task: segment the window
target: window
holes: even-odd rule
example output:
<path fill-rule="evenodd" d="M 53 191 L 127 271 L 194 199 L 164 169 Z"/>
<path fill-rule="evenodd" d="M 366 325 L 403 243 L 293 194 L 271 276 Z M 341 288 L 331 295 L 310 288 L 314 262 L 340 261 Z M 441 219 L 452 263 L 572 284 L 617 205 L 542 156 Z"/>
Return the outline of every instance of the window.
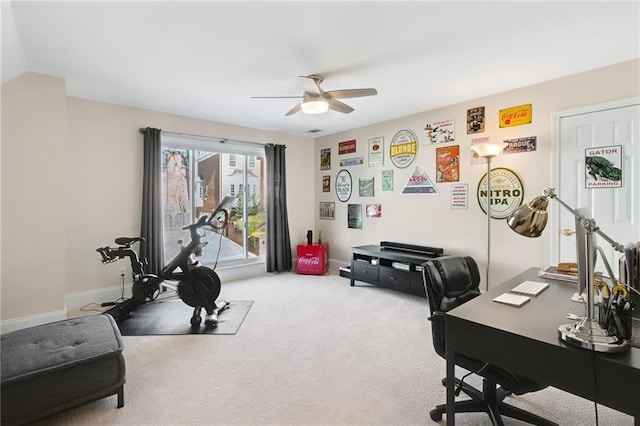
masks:
<path fill-rule="evenodd" d="M 236 207 L 227 227 L 220 234 L 202 228 L 203 240 L 207 242 L 199 261 L 208 266 L 230 264 L 263 257 L 266 219 L 265 200 L 264 149 L 262 145 L 226 140 L 222 143 L 214 138 L 195 137 L 162 133 L 162 177 L 163 219 L 165 264 L 176 255 L 180 248 L 178 240 L 188 241 L 189 233 L 183 227 L 194 222 L 203 215 L 210 214 L 226 195 L 237 196 Z M 254 190 L 245 194 L 243 188 Z"/>

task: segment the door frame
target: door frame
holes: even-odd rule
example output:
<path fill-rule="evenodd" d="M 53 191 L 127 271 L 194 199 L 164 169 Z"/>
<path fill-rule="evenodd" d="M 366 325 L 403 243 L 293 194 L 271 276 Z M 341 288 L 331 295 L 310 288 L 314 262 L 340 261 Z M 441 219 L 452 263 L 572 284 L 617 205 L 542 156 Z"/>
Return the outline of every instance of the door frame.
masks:
<path fill-rule="evenodd" d="M 560 125 L 563 118 L 584 114 L 588 114 L 602 111 L 628 107 L 635 105 L 640 105 L 640 96 L 628 98 L 600 103 L 581 107 L 558 111 L 552 114 L 552 183 L 552 188 L 558 188 L 560 171 L 560 156 L 561 130 Z M 558 208 L 551 208 L 549 214 L 550 226 L 552 230 L 550 264 L 553 265 L 559 263 L 559 251 L 560 233 L 558 232 L 560 219 L 560 206 L 558 203 Z M 571 207 L 576 208 L 576 206 Z"/>

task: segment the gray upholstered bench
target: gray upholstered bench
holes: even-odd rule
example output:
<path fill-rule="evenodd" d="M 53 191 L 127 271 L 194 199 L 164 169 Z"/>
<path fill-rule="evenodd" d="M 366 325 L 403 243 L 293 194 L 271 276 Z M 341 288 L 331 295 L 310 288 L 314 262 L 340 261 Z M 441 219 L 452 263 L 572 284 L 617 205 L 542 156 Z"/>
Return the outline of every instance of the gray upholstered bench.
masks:
<path fill-rule="evenodd" d="M 111 316 L 102 314 L 60 321 L 3 334 L 0 341 L 1 349 L 1 420 L 3 425 L 27 423 L 76 406 L 116 394 L 118 409 L 124 405 L 125 362 L 122 354 L 123 346 L 119 329 Z"/>

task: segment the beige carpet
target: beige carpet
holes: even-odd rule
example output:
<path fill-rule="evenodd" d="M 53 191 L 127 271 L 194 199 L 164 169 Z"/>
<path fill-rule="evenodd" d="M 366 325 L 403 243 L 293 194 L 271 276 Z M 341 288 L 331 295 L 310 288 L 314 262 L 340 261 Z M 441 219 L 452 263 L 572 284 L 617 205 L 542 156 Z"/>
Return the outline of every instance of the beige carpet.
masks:
<path fill-rule="evenodd" d="M 429 416 L 430 408 L 445 401 L 445 390 L 440 381 L 446 364 L 432 349 L 427 303 L 424 299 L 362 284 L 350 288 L 348 280 L 335 275 L 320 277 L 285 273 L 223 284 L 221 298 L 255 301 L 237 335 L 203 335 L 124 337 L 127 378 L 124 407 L 117 410 L 115 396 L 49 418 L 39 424 L 92 425 L 434 425 Z M 594 403 L 551 388 L 510 400 L 514 403 L 564 425 L 595 425 Z M 600 425 L 632 425 L 632 418 L 599 405 Z M 460 414 L 455 418 L 459 425 L 490 425 L 485 414 Z M 505 418 L 507 425 L 522 424 Z"/>

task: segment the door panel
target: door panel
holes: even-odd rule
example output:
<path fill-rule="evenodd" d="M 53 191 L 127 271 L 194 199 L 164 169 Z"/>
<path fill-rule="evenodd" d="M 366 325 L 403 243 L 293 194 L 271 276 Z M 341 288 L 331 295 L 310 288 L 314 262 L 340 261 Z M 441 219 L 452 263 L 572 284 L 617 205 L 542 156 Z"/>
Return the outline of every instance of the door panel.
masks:
<path fill-rule="evenodd" d="M 559 198 L 574 208 L 586 207 L 602 232 L 623 245 L 640 240 L 640 196 L 638 187 L 640 164 L 640 144 L 638 139 L 640 132 L 640 106 L 636 99 L 630 105 L 565 115 L 559 118 L 559 142 L 557 194 Z M 622 188 L 586 188 L 585 179 L 585 149 L 613 145 L 622 145 Z M 559 205 L 553 211 L 558 219 L 554 222 L 560 224 L 554 244 L 558 244 L 556 262 L 576 261 L 575 238 L 574 234 L 566 235 L 563 230 L 575 230 L 575 216 Z M 596 242 L 603 249 L 612 268 L 617 277 L 618 271 L 618 260 L 621 254 L 616 252 L 607 241 L 597 235 Z M 607 271 L 599 257 L 595 268 L 600 271 Z"/>

